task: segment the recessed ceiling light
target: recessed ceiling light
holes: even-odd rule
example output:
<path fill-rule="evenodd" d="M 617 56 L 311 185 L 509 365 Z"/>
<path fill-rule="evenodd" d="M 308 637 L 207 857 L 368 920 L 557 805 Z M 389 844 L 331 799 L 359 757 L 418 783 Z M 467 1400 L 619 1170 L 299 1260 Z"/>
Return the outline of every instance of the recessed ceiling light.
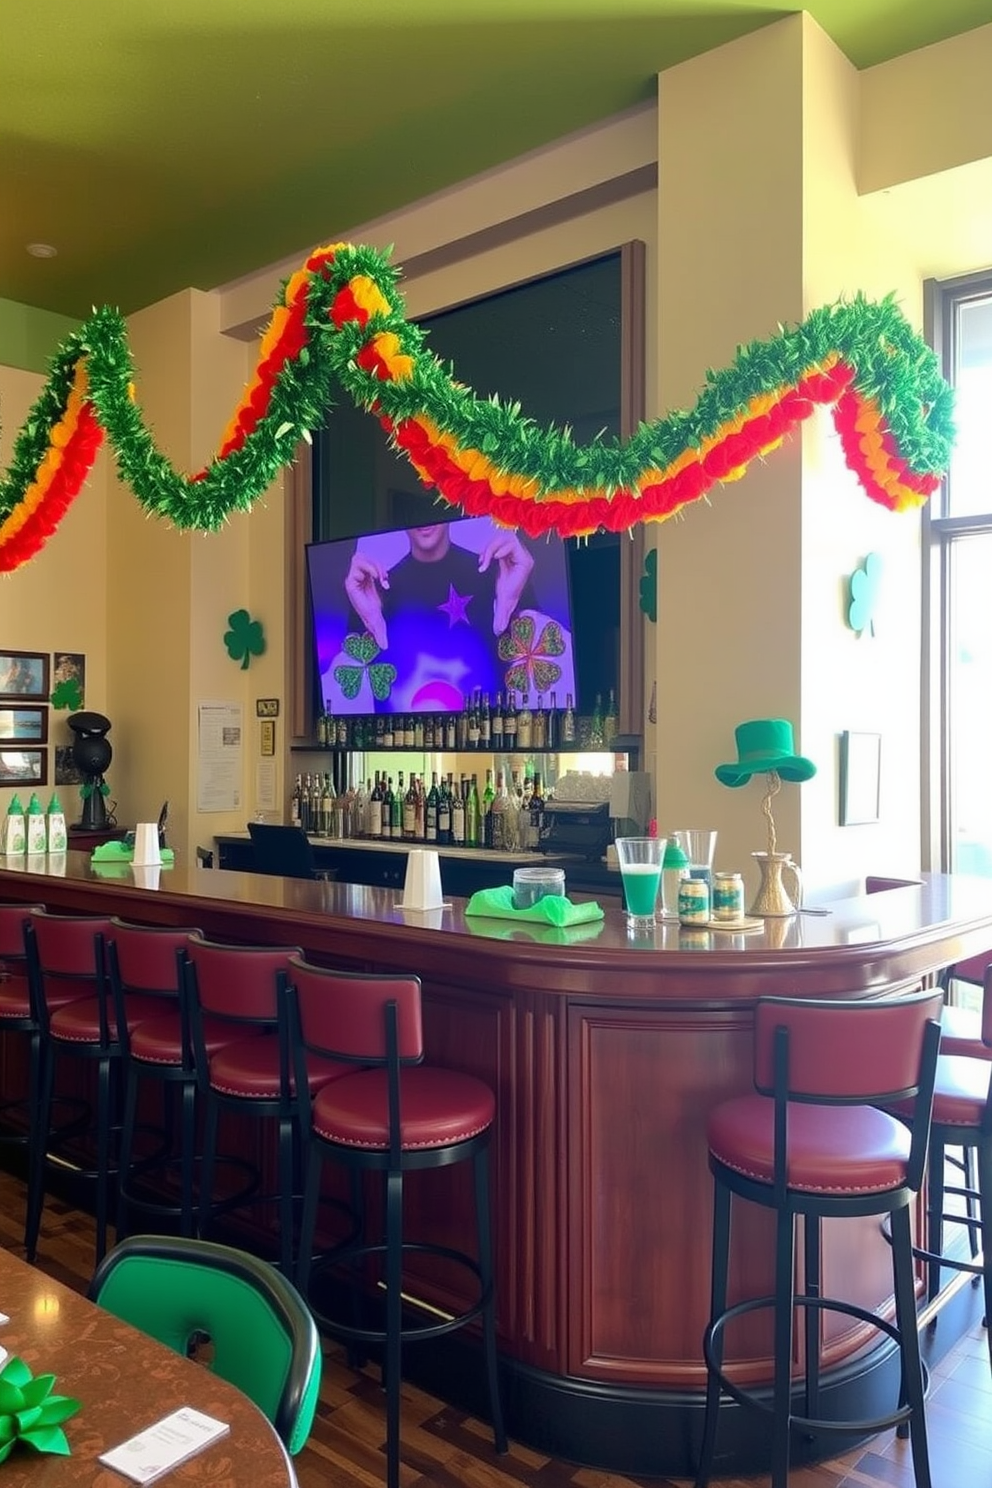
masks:
<path fill-rule="evenodd" d="M 50 244 L 42 242 L 36 242 L 27 244 L 27 251 L 30 255 L 40 259 L 50 259 L 56 257 L 58 251 L 56 247 Z"/>

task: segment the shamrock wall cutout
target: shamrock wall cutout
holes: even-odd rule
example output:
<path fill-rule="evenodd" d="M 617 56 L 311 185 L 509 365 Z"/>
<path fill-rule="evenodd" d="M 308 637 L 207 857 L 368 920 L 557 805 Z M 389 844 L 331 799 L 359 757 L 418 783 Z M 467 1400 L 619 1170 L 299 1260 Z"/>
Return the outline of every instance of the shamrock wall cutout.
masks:
<path fill-rule="evenodd" d="M 646 553 L 644 561 L 644 572 L 639 583 L 639 607 L 651 622 L 657 622 L 657 548 L 652 548 Z"/>
<path fill-rule="evenodd" d="M 248 669 L 251 656 L 260 656 L 265 653 L 266 645 L 261 621 L 252 621 L 247 610 L 241 609 L 231 613 L 228 617 L 229 630 L 224 634 L 224 641 L 228 654 L 232 659 L 241 661 L 241 669 Z"/>
<path fill-rule="evenodd" d="M 870 552 L 865 559 L 863 568 L 855 569 L 850 578 L 850 600 L 847 618 L 849 627 L 860 634 L 867 630 L 873 637 L 875 633 L 875 613 L 879 596 L 883 564 L 879 555 Z"/>
<path fill-rule="evenodd" d="M 78 676 L 61 680 L 56 686 L 51 695 L 50 700 L 52 707 L 59 710 L 66 709 L 77 711 L 83 708 L 84 695 Z"/>

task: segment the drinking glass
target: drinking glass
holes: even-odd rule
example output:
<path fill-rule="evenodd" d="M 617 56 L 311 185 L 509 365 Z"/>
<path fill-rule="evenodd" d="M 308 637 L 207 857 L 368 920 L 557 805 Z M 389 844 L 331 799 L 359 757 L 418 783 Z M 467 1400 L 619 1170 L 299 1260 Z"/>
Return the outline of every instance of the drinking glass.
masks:
<path fill-rule="evenodd" d="M 702 829 L 689 829 L 675 832 L 673 835 L 685 854 L 688 861 L 688 877 L 704 878 L 712 890 L 712 872 L 717 834 L 716 830 Z"/>
<path fill-rule="evenodd" d="M 666 841 L 664 837 L 623 837 L 617 839 L 616 846 L 624 892 L 628 930 L 642 930 L 655 925 L 655 913 Z"/>

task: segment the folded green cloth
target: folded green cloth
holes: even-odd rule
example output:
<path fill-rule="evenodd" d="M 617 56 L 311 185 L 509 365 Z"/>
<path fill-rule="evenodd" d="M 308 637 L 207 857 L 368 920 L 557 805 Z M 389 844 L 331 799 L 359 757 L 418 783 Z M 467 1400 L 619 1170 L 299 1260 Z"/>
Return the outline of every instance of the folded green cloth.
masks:
<path fill-rule="evenodd" d="M 123 841 L 111 841 L 100 844 L 94 848 L 91 859 L 92 863 L 109 862 L 131 863 L 133 856 L 133 846 L 127 844 Z M 160 852 L 162 866 L 171 866 L 174 862 L 174 853 L 172 849 L 162 848 Z"/>
<path fill-rule="evenodd" d="M 561 928 L 604 919 L 604 910 L 596 903 L 591 901 L 574 904 L 565 896 L 547 895 L 528 908 L 518 909 L 514 907 L 512 886 L 505 885 L 478 891 L 471 896 L 464 910 L 465 915 L 544 923 Z"/>
<path fill-rule="evenodd" d="M 595 939 L 603 932 L 605 920 L 593 921 L 559 928 L 548 924 L 521 923 L 515 920 L 504 920 L 480 919 L 469 922 L 467 927 L 472 934 L 489 940 L 514 941 L 530 941 L 543 944 L 575 945 Z"/>

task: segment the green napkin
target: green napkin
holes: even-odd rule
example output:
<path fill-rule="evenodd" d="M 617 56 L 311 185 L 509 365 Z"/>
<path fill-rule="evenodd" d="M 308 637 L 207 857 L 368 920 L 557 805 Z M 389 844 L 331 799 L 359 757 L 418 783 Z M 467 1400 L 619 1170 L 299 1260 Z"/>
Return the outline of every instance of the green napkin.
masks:
<path fill-rule="evenodd" d="M 542 944 L 575 945 L 595 939 L 603 932 L 605 920 L 598 920 L 562 927 L 558 927 L 548 924 L 520 923 L 515 916 L 513 920 L 495 920 L 490 919 L 470 921 L 467 927 L 470 933 L 488 940 L 515 941 L 529 941 Z"/>
<path fill-rule="evenodd" d="M 97 845 L 94 849 L 91 858 L 92 863 L 109 862 L 117 862 L 130 863 L 133 857 L 133 847 L 122 841 L 111 841 Z M 174 853 L 172 849 L 162 848 L 160 852 L 162 866 L 171 866 L 174 861 Z"/>
<path fill-rule="evenodd" d="M 0 1371 L 0 1464 L 6 1459 L 20 1441 L 37 1452 L 70 1455 L 70 1447 L 60 1424 L 80 1410 L 80 1402 L 70 1397 L 52 1394 L 56 1376 L 49 1374 L 34 1376 L 28 1366 L 17 1356 L 10 1356 Z"/>
<path fill-rule="evenodd" d="M 528 908 L 518 909 L 514 907 L 512 886 L 506 885 L 488 889 L 480 890 L 472 895 L 465 908 L 465 915 L 542 923 L 561 928 L 604 919 L 604 910 L 593 901 L 574 904 L 565 896 L 547 895 Z"/>

